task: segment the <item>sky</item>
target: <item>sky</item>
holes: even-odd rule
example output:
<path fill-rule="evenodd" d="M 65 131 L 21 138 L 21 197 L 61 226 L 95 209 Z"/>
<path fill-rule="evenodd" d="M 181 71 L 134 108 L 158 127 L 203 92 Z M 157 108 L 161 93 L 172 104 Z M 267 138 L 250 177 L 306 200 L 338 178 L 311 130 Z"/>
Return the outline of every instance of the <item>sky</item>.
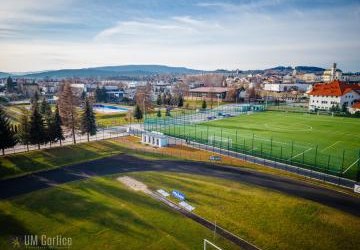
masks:
<path fill-rule="evenodd" d="M 303 1 L 289 0 L 230 0 L 224 1 L 212 0 L 43 0 L 0 0 L 0 72 L 22 72 L 72 68 L 79 68 L 114 65 L 143 64 L 160 64 L 172 66 L 183 66 L 203 70 L 226 69 L 262 69 L 282 65 L 286 66 L 307 65 L 329 68 L 333 62 L 337 62 L 340 69 L 344 71 L 360 71 L 360 1 L 308 0 Z"/>

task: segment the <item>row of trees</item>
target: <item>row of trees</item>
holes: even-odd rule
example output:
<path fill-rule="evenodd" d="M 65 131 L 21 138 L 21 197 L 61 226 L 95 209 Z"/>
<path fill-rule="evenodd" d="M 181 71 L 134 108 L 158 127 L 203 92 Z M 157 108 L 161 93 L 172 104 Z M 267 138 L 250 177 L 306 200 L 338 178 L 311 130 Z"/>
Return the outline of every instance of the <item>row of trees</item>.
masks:
<path fill-rule="evenodd" d="M 156 103 L 158 106 L 165 105 L 169 105 L 174 106 L 183 107 L 184 103 L 184 99 L 182 95 L 176 95 L 174 96 L 169 93 L 170 94 L 166 94 L 164 93 L 161 95 L 160 93 L 157 97 Z"/>
<path fill-rule="evenodd" d="M 6 114 L 3 108 L 0 107 L 0 148 L 4 154 L 4 149 L 15 146 L 18 142 L 27 145 L 37 145 L 39 149 L 41 144 L 45 144 L 59 142 L 61 146 L 64 136 L 63 127 L 71 132 L 73 139 L 73 143 L 77 143 L 75 135 L 77 130 L 86 135 L 88 142 L 90 135 L 95 135 L 97 130 L 95 117 L 91 103 L 86 96 L 82 104 L 82 111 L 79 116 L 77 103 L 79 99 L 73 94 L 69 83 L 66 83 L 61 87 L 60 98 L 53 112 L 45 97 L 40 103 L 37 92 L 31 100 L 31 105 L 30 110 L 24 109 L 23 113 L 20 118 L 18 124 L 11 124 L 10 120 Z"/>
<path fill-rule="evenodd" d="M 104 86 L 101 89 L 98 85 L 97 88 L 95 90 L 95 98 L 96 102 L 107 102 L 107 97 L 106 90 Z"/>

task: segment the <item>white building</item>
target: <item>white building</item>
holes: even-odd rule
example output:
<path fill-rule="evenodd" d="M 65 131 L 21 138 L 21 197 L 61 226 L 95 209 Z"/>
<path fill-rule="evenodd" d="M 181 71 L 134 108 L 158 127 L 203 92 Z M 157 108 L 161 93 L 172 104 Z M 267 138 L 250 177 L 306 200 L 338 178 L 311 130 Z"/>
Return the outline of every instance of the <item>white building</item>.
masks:
<path fill-rule="evenodd" d="M 346 82 L 359 83 L 360 81 L 360 73 L 343 73 L 341 77 L 341 80 Z"/>
<path fill-rule="evenodd" d="M 335 63 L 333 63 L 332 67 L 329 69 L 325 70 L 322 76 L 322 81 L 325 82 L 331 82 L 335 80 L 341 80 L 342 75 L 342 71 L 339 69 L 337 69 L 337 64 Z"/>
<path fill-rule="evenodd" d="M 148 144 L 157 147 L 163 147 L 168 145 L 168 137 L 163 134 L 159 132 L 143 132 L 142 135 L 142 143 Z"/>
<path fill-rule="evenodd" d="M 312 84 L 304 83 L 265 83 L 264 86 L 264 90 L 268 91 L 277 92 L 287 92 L 292 90 L 307 91 L 311 85 Z"/>
<path fill-rule="evenodd" d="M 360 102 L 357 102 L 354 104 L 348 109 L 351 114 L 355 114 L 356 112 L 360 112 Z"/>
<path fill-rule="evenodd" d="M 315 84 L 312 90 L 307 94 L 310 96 L 309 105 L 309 110 L 313 110 L 317 109 L 324 110 L 329 110 L 333 107 L 337 107 L 341 108 L 345 106 L 349 108 L 358 100 L 360 100 L 360 84 L 349 84 L 343 83 L 338 80 L 336 80 L 329 83 L 323 84 Z"/>

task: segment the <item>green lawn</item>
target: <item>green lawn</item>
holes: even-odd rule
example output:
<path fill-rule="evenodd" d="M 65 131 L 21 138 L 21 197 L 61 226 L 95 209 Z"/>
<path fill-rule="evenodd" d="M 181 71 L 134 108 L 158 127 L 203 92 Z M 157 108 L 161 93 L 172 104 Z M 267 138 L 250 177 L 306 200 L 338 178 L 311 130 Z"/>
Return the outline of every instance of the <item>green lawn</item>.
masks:
<path fill-rule="evenodd" d="M 178 249 L 202 249 L 203 238 L 212 239 L 212 232 L 193 221 L 172 210 L 155 200 L 141 193 L 131 191 L 116 180 L 111 178 L 93 178 L 90 179 L 30 193 L 10 200 L 0 201 L 0 249 L 14 249 L 10 242 L 11 237 L 29 234 L 46 235 L 51 238 L 59 235 L 72 238 L 73 245 L 70 249 Z M 225 249 L 239 249 L 230 242 L 224 239 L 218 238 L 214 242 Z"/>
<path fill-rule="evenodd" d="M 307 114 L 276 112 L 268 111 L 266 112 L 260 112 L 249 115 L 242 115 L 235 117 L 214 121 L 206 122 L 197 125 L 173 126 L 158 129 L 168 134 L 175 135 L 185 138 L 189 137 L 201 142 L 231 150 L 278 160 L 329 173 L 355 179 L 360 157 L 360 120 L 356 118 L 321 116 Z"/>
<path fill-rule="evenodd" d="M 72 249 L 202 249 L 202 241 L 205 237 L 225 249 L 237 249 L 234 245 L 218 236 L 214 237 L 211 231 L 188 219 L 142 193 L 129 190 L 116 180 L 118 175 L 106 177 L 98 177 L 62 185 L 34 192 L 11 199 L 0 201 L 0 249 L 13 249 L 9 242 L 12 236 L 30 234 L 71 237 L 73 244 Z M 267 189 L 226 180 L 195 175 L 163 172 L 139 172 L 126 174 L 146 183 L 153 190 L 160 188 L 170 191 L 176 189 L 185 193 L 189 203 L 197 208 L 193 211 L 200 215 L 264 249 L 358 249 L 360 239 L 357 235 L 360 229 L 360 222 L 359 218 L 313 202 L 297 198 Z"/>
<path fill-rule="evenodd" d="M 127 124 L 130 122 L 126 120 L 126 113 L 107 114 L 103 113 L 96 113 L 95 116 L 97 125 L 101 127 L 113 126 L 117 126 Z"/>
<path fill-rule="evenodd" d="M 168 191 L 175 189 L 182 191 L 186 196 L 190 204 L 196 207 L 194 212 L 212 221 L 251 242 L 263 249 L 358 249 L 360 242 L 358 235 L 360 228 L 360 218 L 319 204 L 315 202 L 297 198 L 267 189 L 222 179 L 187 174 L 161 173 L 147 172 L 145 173 L 132 173 L 131 176 L 145 183 L 151 188 L 155 189 L 162 188 Z"/>
<path fill-rule="evenodd" d="M 79 144 L 53 148 L 51 149 L 45 149 L 10 155 L 0 157 L 0 179 L 2 179 L 35 171 L 54 168 L 75 163 L 97 159 L 121 153 L 125 153 L 148 159 L 167 159 L 168 157 L 158 154 L 139 152 L 130 148 L 120 144 L 113 140 L 103 140 L 99 141 Z"/>

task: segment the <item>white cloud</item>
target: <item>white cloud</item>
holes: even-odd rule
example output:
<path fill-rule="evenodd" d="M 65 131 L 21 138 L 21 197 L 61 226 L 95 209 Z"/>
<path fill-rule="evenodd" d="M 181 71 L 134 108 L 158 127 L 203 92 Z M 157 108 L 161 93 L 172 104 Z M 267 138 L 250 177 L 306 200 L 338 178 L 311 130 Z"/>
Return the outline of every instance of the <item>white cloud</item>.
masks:
<path fill-rule="evenodd" d="M 53 6 L 51 1 L 44 2 L 23 0 L 24 6 L 12 6 L 11 0 L 4 9 L 6 13 L 14 13 L 13 17 L 0 15 L 0 38 L 6 37 L 0 43 L 0 71 L 28 71 L 50 69 L 87 67 L 105 65 L 134 64 L 163 64 L 188 66 L 203 69 L 230 68 L 240 68 L 245 69 L 270 67 L 276 65 L 316 65 L 326 67 L 335 60 L 345 70 L 359 70 L 360 59 L 360 45 L 359 10 L 359 6 L 352 8 L 342 7 L 325 10 L 317 9 L 306 11 L 291 8 L 282 13 L 272 13 L 257 10 L 278 4 L 280 1 L 253 1 L 249 4 L 202 3 L 205 15 L 190 13 L 172 13 L 172 15 L 155 18 L 141 17 L 140 12 L 137 18 L 120 20 L 112 26 L 105 27 L 100 25 L 90 31 L 84 39 L 75 30 L 71 35 L 58 41 L 50 36 L 35 39 L 35 35 L 29 40 L 10 39 L 23 31 L 22 21 L 29 19 L 28 28 L 36 29 L 36 24 L 60 23 L 73 20 L 61 15 L 51 15 L 52 11 L 63 10 L 66 14 L 66 7 L 71 1 L 57 0 Z M 217 14 L 213 14 L 212 9 L 217 9 Z"/>
<path fill-rule="evenodd" d="M 176 16 L 171 18 L 160 20 L 146 18 L 129 21 L 125 21 L 119 22 L 115 25 L 99 32 L 94 38 L 95 41 L 112 42 L 133 42 L 137 43 L 152 42 L 157 42 L 162 43 L 166 41 L 176 43 L 181 42 L 189 43 L 201 35 L 205 37 L 210 34 L 213 35 L 215 31 L 221 31 L 222 27 L 218 23 L 214 22 L 197 19 L 195 19 L 189 16 Z"/>
<path fill-rule="evenodd" d="M 219 2 L 202 2 L 197 4 L 198 6 L 203 7 L 216 8 L 220 8 L 226 11 L 231 12 L 249 11 L 253 11 L 267 7 L 273 6 L 281 4 L 284 0 L 259 0 L 257 1 L 241 2 L 237 4 L 233 3 Z"/>
<path fill-rule="evenodd" d="M 29 29 L 33 30 L 37 28 L 36 25 L 44 25 L 59 24 L 72 23 L 74 20 L 71 18 L 63 15 L 53 14 L 66 9 L 72 1 L 70 0 L 54 0 L 50 1 L 46 0 L 20 0 L 2 1 L 0 0 L 0 36 L 8 35 L 8 30 L 12 30 L 12 36 L 21 35 Z"/>

